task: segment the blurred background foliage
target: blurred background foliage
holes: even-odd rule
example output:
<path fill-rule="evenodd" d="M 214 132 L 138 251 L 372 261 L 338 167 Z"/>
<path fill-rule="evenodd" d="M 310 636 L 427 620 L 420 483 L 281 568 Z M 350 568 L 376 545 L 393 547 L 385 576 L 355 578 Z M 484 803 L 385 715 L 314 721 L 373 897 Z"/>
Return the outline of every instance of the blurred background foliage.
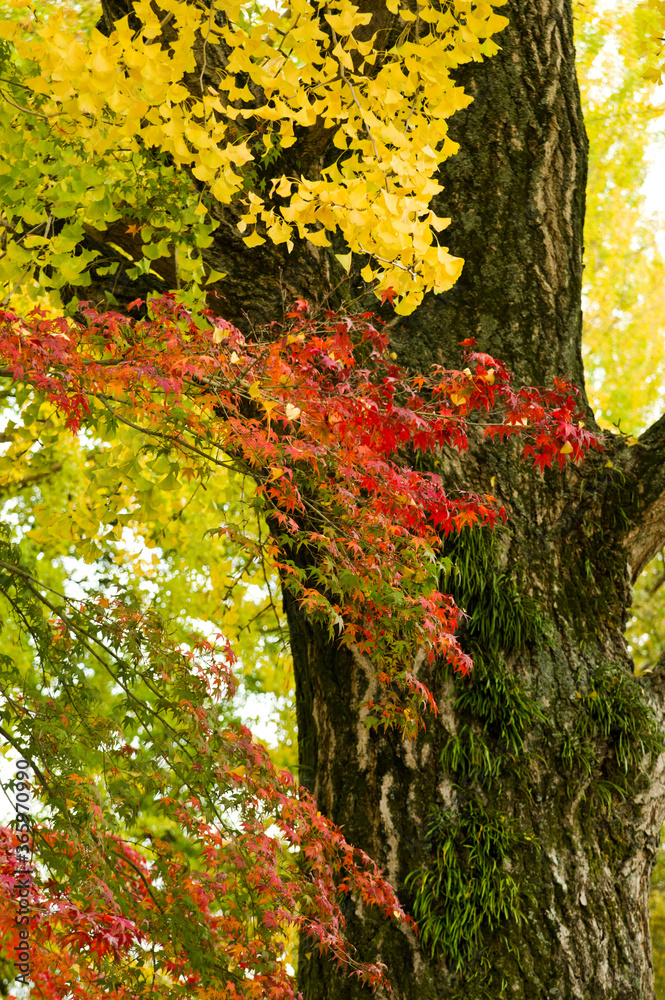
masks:
<path fill-rule="evenodd" d="M 665 411 L 665 86 L 655 86 L 663 51 L 653 44 L 654 35 L 662 35 L 654 12 L 636 0 L 576 0 L 576 41 L 579 77 L 591 152 L 585 229 L 584 352 L 588 394 L 601 426 L 634 436 Z M 661 551 L 637 580 L 627 638 L 638 674 L 651 670 L 665 650 L 665 557 Z M 665 1000 L 665 845 L 660 852 L 652 880 L 651 923 L 657 998 Z"/>
<path fill-rule="evenodd" d="M 139 434 L 123 427 L 112 440 L 73 438 L 50 405 L 19 394 L 11 387 L 0 393 L 0 522 L 8 527 L 13 541 L 20 543 L 24 558 L 44 584 L 74 597 L 99 593 L 149 605 L 169 623 L 172 633 L 186 645 L 193 629 L 209 637 L 223 630 L 240 658 L 236 669 L 242 680 L 234 711 L 272 748 L 276 764 L 295 771 L 297 762 L 291 660 L 281 606 L 279 582 L 264 553 L 265 527 L 251 521 L 247 496 L 253 484 L 224 471 L 204 483 L 176 481 L 164 491 L 169 469 L 149 459 Z M 37 14 L 42 20 L 62 11 L 70 17 L 72 34 L 90 34 L 100 16 L 100 0 L 41 0 Z M 23 649 L 10 608 L 0 606 L 2 645 L 13 650 L 18 668 L 32 660 L 32 649 Z M 104 529 L 100 516 L 106 498 L 112 500 L 122 490 L 128 503 L 114 523 Z M 35 306 L 35 289 L 22 287 L 10 294 L 9 304 L 20 314 Z M 0 19 L 22 19 L 22 6 L 0 1 Z M 12 74 L 13 49 L 0 42 L 0 61 L 4 73 Z M 252 557 L 243 551 L 249 538 Z M 50 303 L 40 298 L 37 304 L 48 309 Z"/>

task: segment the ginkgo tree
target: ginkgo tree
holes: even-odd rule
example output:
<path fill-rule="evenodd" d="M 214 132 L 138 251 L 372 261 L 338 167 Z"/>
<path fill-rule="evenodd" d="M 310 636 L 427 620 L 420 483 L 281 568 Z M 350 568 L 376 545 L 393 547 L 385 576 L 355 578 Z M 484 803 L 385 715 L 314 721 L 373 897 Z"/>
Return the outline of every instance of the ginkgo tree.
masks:
<path fill-rule="evenodd" d="M 35 973 L 44 995 L 289 996 L 296 990 L 286 962 L 299 931 L 298 982 L 306 997 L 353 997 L 372 985 L 401 997 L 650 995 L 645 888 L 662 818 L 659 674 L 636 681 L 622 637 L 633 577 L 662 544 L 663 421 L 634 443 L 599 434 L 583 390 L 580 308 L 586 143 L 576 80 L 570 3 L 481 2 L 252 5 L 104 0 L 97 22 L 91 6 L 8 4 L 5 23 L 0 114 L 4 368 L 8 491 L 17 493 L 2 563 L 13 657 L 4 661 L 5 738 L 32 759 L 45 810 L 35 831 L 41 866 L 33 886 Z M 262 658 L 281 618 L 268 589 L 279 578 L 294 660 L 300 785 L 275 767 L 229 707 L 237 616 L 245 624 L 243 659 L 257 634 Z M 64 558 L 76 554 L 98 568 L 79 596 L 66 591 Z M 130 578 L 147 545 L 158 548 L 146 584 Z M 5 834 L 4 898 L 15 888 L 11 833 Z M 192 553 L 204 558 L 177 584 L 178 561 L 193 535 Z M 191 637 L 191 617 L 221 623 L 204 638 Z M 645 13 L 644 41 L 658 30 L 656 9 Z M 14 911 L 8 901 L 3 932 L 12 945 Z"/>

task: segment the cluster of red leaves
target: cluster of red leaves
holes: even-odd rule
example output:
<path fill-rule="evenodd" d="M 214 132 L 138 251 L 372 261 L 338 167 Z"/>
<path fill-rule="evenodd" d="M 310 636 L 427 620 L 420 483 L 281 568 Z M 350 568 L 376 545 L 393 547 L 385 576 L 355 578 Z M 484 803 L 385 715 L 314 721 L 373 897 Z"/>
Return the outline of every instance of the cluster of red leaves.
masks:
<path fill-rule="evenodd" d="M 387 918 L 411 922 L 376 865 L 317 810 L 314 798 L 285 771 L 277 772 L 266 751 L 245 727 L 225 724 L 220 708 L 236 687 L 227 658 L 220 660 L 205 640 L 194 650 L 170 649 L 157 624 L 115 605 L 89 613 L 86 635 L 106 618 L 105 635 L 121 648 L 139 637 L 146 654 L 131 666 L 137 679 L 161 693 L 153 705 L 143 704 L 145 719 L 160 705 L 178 724 L 160 722 L 161 736 L 148 742 L 145 723 L 141 740 L 128 744 L 128 726 L 115 720 L 122 711 L 95 717 L 85 697 L 71 702 L 48 693 L 29 693 L 24 705 L 26 718 L 36 712 L 42 721 L 37 740 L 41 745 L 40 797 L 52 813 L 49 823 L 34 826 L 35 867 L 30 878 L 30 978 L 44 1000 L 161 997 L 213 1000 L 295 1000 L 294 982 L 285 965 L 289 933 L 299 932 L 318 950 L 371 987 L 385 982 L 384 966 L 358 961 L 346 936 L 341 901 L 350 894 L 364 905 L 377 907 Z M 19 944 L 18 905 L 20 885 L 25 885 L 25 855 L 17 853 L 18 838 L 9 828 L 0 828 L 0 947 L 10 956 Z M 165 834 L 175 824 L 177 839 L 135 829 L 130 840 L 117 832 L 117 815 L 123 811 L 123 782 L 158 796 L 153 812 Z M 84 609 L 57 633 L 56 656 L 79 658 Z M 86 741 L 72 723 L 74 716 L 85 724 Z M 121 686 L 127 683 L 118 662 L 114 663 Z"/>
<path fill-rule="evenodd" d="M 11 313 L 0 314 L 0 354 L 14 380 L 28 382 L 55 404 L 73 430 L 105 417 L 139 426 L 150 440 L 200 467 L 215 465 L 220 450 L 258 482 L 258 497 L 272 532 L 272 556 L 285 582 L 307 613 L 361 654 L 371 654 L 383 692 L 372 715 L 375 723 L 414 731 L 425 707 L 434 708 L 430 693 L 407 666 L 424 650 L 429 664 L 443 656 L 459 671 L 468 672 L 472 663 L 454 638 L 460 611 L 438 588 L 435 558 L 442 536 L 476 525 L 493 525 L 506 514 L 492 496 L 446 491 L 439 476 L 410 468 L 409 455 L 467 449 L 470 426 L 481 424 L 484 436 L 501 439 L 521 434 L 524 454 L 540 469 L 580 460 L 588 448 L 599 448 L 598 439 L 583 426 L 577 389 L 561 378 L 550 388 L 513 388 L 506 366 L 464 341 L 466 367 L 461 371 L 434 367 L 428 376 L 413 377 L 392 362 L 386 337 L 371 316 L 310 318 L 308 303 L 298 299 L 285 328 L 274 325 L 250 340 L 224 320 L 209 315 L 202 327 L 168 295 L 151 303 L 149 317 L 135 322 L 115 313 L 99 314 L 82 304 L 79 324 L 35 314 L 23 322 Z"/>
<path fill-rule="evenodd" d="M 86 850 L 84 842 L 37 827 L 37 857 L 41 865 L 47 853 L 89 871 L 87 882 L 72 896 L 67 883 L 34 877 L 30 894 L 30 979 L 45 1000 L 69 998 L 136 1000 L 141 996 L 181 997 L 226 1000 L 295 1000 L 294 983 L 284 964 L 289 925 L 304 934 L 312 949 L 321 951 L 371 988 L 386 982 L 384 965 L 359 962 L 345 936 L 345 922 L 340 906 L 340 895 L 351 892 L 366 905 L 379 907 L 387 918 L 410 922 L 393 891 L 369 857 L 346 842 L 340 831 L 317 813 L 312 799 L 288 785 L 284 772 L 269 783 L 243 782 L 244 792 L 265 798 L 273 809 L 282 804 L 276 824 L 282 832 L 281 838 L 244 824 L 247 829 L 230 841 L 212 824 L 202 823 L 195 800 L 183 804 L 176 813 L 185 828 L 203 847 L 204 870 L 192 871 L 183 857 L 174 857 L 168 842 L 151 843 L 152 861 L 118 837 L 93 826 L 88 833 L 96 840 L 95 850 Z M 15 857 L 16 836 L 9 828 L 0 827 L 0 944 L 9 958 L 20 945 L 17 911 L 18 885 L 25 885 L 25 874 Z M 302 872 L 295 863 L 285 867 L 282 858 L 286 844 L 304 851 L 306 866 Z M 159 951 L 159 988 L 148 988 L 155 949 Z M 192 961 L 192 951 L 207 956 L 207 969 Z M 164 921 L 165 910 L 172 918 L 177 907 L 179 920 Z M 197 940 L 188 942 L 184 920 Z M 177 934 L 175 942 L 166 932 L 169 928 Z"/>

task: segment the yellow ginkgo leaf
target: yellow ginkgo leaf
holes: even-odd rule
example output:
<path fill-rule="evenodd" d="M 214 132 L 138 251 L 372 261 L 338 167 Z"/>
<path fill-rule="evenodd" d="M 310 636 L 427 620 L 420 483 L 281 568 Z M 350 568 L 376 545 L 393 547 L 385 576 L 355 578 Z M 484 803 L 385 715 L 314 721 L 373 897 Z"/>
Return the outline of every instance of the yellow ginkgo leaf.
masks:
<path fill-rule="evenodd" d="M 264 244 L 266 240 L 258 235 L 256 230 L 249 236 L 243 238 L 243 241 L 247 246 L 251 248 Z"/>

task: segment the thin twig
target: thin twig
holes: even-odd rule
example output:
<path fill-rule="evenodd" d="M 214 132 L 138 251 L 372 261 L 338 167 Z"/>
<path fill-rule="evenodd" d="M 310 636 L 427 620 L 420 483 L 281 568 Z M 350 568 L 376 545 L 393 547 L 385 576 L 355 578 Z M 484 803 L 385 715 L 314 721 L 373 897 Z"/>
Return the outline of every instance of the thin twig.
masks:
<path fill-rule="evenodd" d="M 27 275 L 32 271 L 29 265 L 22 273 L 17 281 L 7 294 L 2 301 L 3 306 L 8 303 Z M 53 215 L 49 214 L 45 223 L 44 239 L 47 239 L 54 219 Z"/>
<path fill-rule="evenodd" d="M 225 462 L 214 458 L 202 450 L 191 444 L 185 440 L 176 436 L 150 429 L 137 424 L 120 415 L 112 407 L 108 401 L 108 397 L 101 393 L 96 396 L 110 412 L 114 418 L 133 429 L 138 431 L 144 435 L 156 437 L 188 450 L 198 455 L 217 466 L 234 470 L 237 470 L 237 464 L 230 462 Z"/>
<path fill-rule="evenodd" d="M 4 99 L 5 101 L 16 109 L 23 113 L 37 117 L 47 121 L 52 118 L 60 116 L 63 113 L 59 111 L 48 115 L 43 113 L 34 111 L 30 109 L 22 107 L 16 103 L 7 95 L 5 91 L 0 88 L 0 94 Z"/>
<path fill-rule="evenodd" d="M 0 726 L 0 733 L 18 752 L 22 757 L 24 752 L 24 748 L 20 746 L 7 730 Z M 32 768 L 39 778 L 45 788 L 49 788 L 49 782 L 43 773 L 31 758 L 30 763 Z"/>
<path fill-rule="evenodd" d="M 417 272 L 413 269 L 396 261 L 392 261 L 377 254 L 372 251 L 366 250 L 363 248 L 362 244 L 359 244 L 360 251 L 382 262 L 398 268 L 407 272 L 413 277 L 417 278 Z"/>
<path fill-rule="evenodd" d="M 210 7 L 207 33 L 203 43 L 203 61 L 199 81 L 202 99 L 204 127 L 207 131 L 207 117 L 203 87 L 204 76 L 207 68 L 207 48 L 208 42 L 212 28 L 212 21 L 215 4 L 214 0 L 210 3 Z"/>
<path fill-rule="evenodd" d="M 168 12 L 159 25 L 160 31 L 172 20 L 174 16 L 174 12 Z M 135 33 L 132 38 L 132 42 L 136 40 L 142 32 L 145 26 L 146 25 L 142 25 Z"/>
<path fill-rule="evenodd" d="M 346 71 L 340 59 L 338 63 L 340 70 L 340 75 L 343 81 L 347 84 L 351 91 L 354 102 L 357 107 L 366 132 L 373 146 L 377 163 L 380 163 L 380 159 L 377 146 L 371 131 L 364 118 L 362 107 L 359 102 L 353 85 L 346 75 Z M 332 29 L 333 38 L 335 45 L 339 44 L 335 30 Z"/>

